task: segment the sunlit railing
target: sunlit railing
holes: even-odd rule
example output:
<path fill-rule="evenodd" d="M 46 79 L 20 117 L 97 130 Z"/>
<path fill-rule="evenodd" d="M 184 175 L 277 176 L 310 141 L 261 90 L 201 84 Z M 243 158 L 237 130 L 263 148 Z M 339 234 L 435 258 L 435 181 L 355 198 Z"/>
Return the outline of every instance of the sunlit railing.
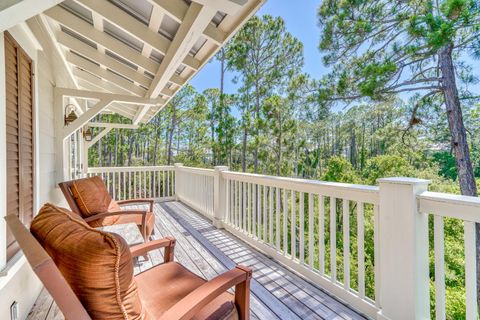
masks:
<path fill-rule="evenodd" d="M 428 192 L 428 181 L 408 178 L 379 179 L 379 187 L 278 177 L 228 171 L 226 167 L 211 169 L 190 168 L 178 164 L 174 166 L 113 168 L 89 168 L 88 175 L 101 175 L 115 198 L 148 197 L 179 200 L 211 219 L 216 226 L 223 228 L 302 275 L 371 318 L 388 319 L 428 318 L 431 314 L 436 319 L 446 319 L 446 310 L 449 302 L 446 293 L 445 241 L 444 223 L 454 221 L 465 229 L 463 242 L 465 275 L 464 286 L 456 289 L 465 292 L 465 319 L 476 319 L 477 310 L 476 297 L 475 223 L 480 223 L 480 198 Z M 433 235 L 429 235 L 429 222 L 433 227 Z M 430 259 L 429 252 L 434 252 L 434 258 Z"/>
<path fill-rule="evenodd" d="M 435 294 L 435 319 L 446 319 L 446 305 L 447 301 L 446 297 L 445 274 L 445 245 L 444 222 L 447 219 L 454 219 L 462 221 L 464 234 L 464 258 L 465 278 L 463 279 L 466 287 L 457 289 L 459 290 L 465 289 L 465 307 L 466 305 L 465 319 L 477 319 L 476 284 L 477 279 L 476 268 L 476 258 L 475 223 L 480 223 L 480 198 L 460 196 L 450 194 L 430 192 L 424 192 L 418 196 L 420 212 L 433 215 L 434 234 L 433 234 Z"/>
<path fill-rule="evenodd" d="M 213 220 L 214 208 L 214 170 L 210 169 L 193 168 L 189 167 L 180 166 L 176 168 L 176 185 L 177 183 L 176 195 L 177 199 L 185 203 L 204 215 Z"/>
<path fill-rule="evenodd" d="M 233 233 L 244 238 L 273 257 L 306 276 L 357 308 L 369 314 L 375 314 L 378 310 L 375 304 L 375 256 L 378 252 L 375 240 L 375 220 L 378 213 L 378 187 L 360 186 L 232 172 L 221 172 L 226 181 L 227 195 L 227 213 L 225 221 L 226 228 Z M 365 252 L 365 241 L 370 242 L 370 247 L 376 249 L 370 254 Z M 366 221 L 369 238 L 365 239 Z"/>
<path fill-rule="evenodd" d="M 172 199 L 175 193 L 175 174 L 173 166 L 154 166 L 150 167 L 105 167 L 89 168 L 87 172 L 87 176 L 101 176 L 114 199 L 122 200 L 126 199 L 137 198 Z"/>

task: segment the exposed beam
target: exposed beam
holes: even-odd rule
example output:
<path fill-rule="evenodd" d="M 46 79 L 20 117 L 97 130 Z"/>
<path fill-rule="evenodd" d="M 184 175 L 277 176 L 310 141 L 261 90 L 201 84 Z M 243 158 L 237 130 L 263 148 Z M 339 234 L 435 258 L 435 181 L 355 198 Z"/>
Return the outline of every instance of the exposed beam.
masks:
<path fill-rule="evenodd" d="M 70 49 L 102 65 L 107 68 L 112 70 L 125 77 L 146 87 L 149 87 L 152 81 L 144 75 L 131 68 L 111 57 L 101 53 L 97 50 L 81 41 L 80 41 L 69 35 L 61 31 L 57 36 L 58 42 Z"/>
<path fill-rule="evenodd" d="M 69 51 L 66 55 L 67 61 L 74 65 L 99 77 L 110 82 L 123 89 L 129 92 L 138 96 L 142 96 L 145 95 L 146 90 L 123 78 L 113 73 L 101 68 L 97 65 L 74 54 Z"/>
<path fill-rule="evenodd" d="M 216 9 L 229 15 L 236 15 L 243 7 L 248 1 L 249 0 L 192 0 L 200 4 L 205 6 L 209 6 Z"/>
<path fill-rule="evenodd" d="M 105 123 L 89 122 L 87 125 L 90 127 L 108 128 L 117 129 L 138 129 L 138 127 L 140 126 L 131 124 L 111 123 Z"/>
<path fill-rule="evenodd" d="M 90 73 L 82 70 L 80 69 L 74 68 L 72 72 L 77 78 L 108 91 L 112 93 L 115 93 L 128 95 L 131 93 L 130 92 L 110 83 L 110 82 L 107 81 L 97 77 Z"/>
<path fill-rule="evenodd" d="M 170 46 L 167 51 L 147 93 L 147 97 L 157 97 L 174 73 L 180 62 L 188 55 L 189 51 L 193 45 L 201 35 L 203 31 L 217 12 L 214 8 L 203 6 L 197 3 L 192 2 L 185 16 L 184 20 L 180 26 Z"/>
<path fill-rule="evenodd" d="M 150 106 L 159 104 L 159 99 L 147 99 L 147 98 L 109 93 L 88 91 L 86 90 L 81 90 L 66 88 L 57 88 L 63 96 L 72 97 L 82 98 L 87 99 L 106 100 L 110 100 L 113 102 L 119 102 L 123 103 L 132 104 L 151 105 Z"/>
<path fill-rule="evenodd" d="M 93 137 L 92 141 L 86 142 L 86 146 L 87 152 L 89 148 L 90 148 L 97 142 L 110 132 L 113 128 L 109 127 L 106 127 L 101 131 L 94 137 Z"/>
<path fill-rule="evenodd" d="M 157 7 L 153 6 L 148 26 L 152 31 L 157 32 L 160 28 L 162 20 L 163 22 L 164 15 L 163 10 L 161 10 Z M 136 124 L 142 121 L 143 115 L 149 110 L 146 108 L 138 108 L 133 120 L 135 124 Z M 144 43 L 142 50 L 142 55 L 147 56 L 145 57 L 150 57 L 153 50 L 153 47 L 148 44 L 149 43 Z"/>
<path fill-rule="evenodd" d="M 64 141 L 67 138 L 77 130 L 83 126 L 93 118 L 100 113 L 112 103 L 112 100 L 108 99 L 104 99 L 106 100 L 101 100 L 96 103 L 93 107 L 89 109 L 78 118 L 67 126 L 63 127 L 63 132 L 62 137 Z M 61 90 L 60 93 L 61 95 Z"/>
<path fill-rule="evenodd" d="M 130 63 L 153 74 L 158 70 L 159 64 L 141 54 L 127 45 L 103 32 L 99 31 L 89 24 L 66 10 L 57 6 L 46 11 L 45 14 L 58 23 L 75 32 L 93 42 L 99 47 L 103 47 L 108 50 L 113 52 Z M 185 83 L 185 80 L 177 75 L 173 75 L 170 81 L 181 86 Z M 57 36 L 63 34 L 63 32 L 57 32 Z M 200 66 L 200 64 L 195 64 L 197 70 Z M 79 40 L 76 41 L 83 43 Z"/>
<path fill-rule="evenodd" d="M 129 62 L 142 68 L 155 75 L 155 73 L 159 65 L 152 60 L 143 56 L 137 51 L 127 45 L 103 32 L 98 31 L 91 25 L 64 9 L 57 6 L 46 11 L 45 14 L 62 25 L 72 30 L 93 42 L 104 47 L 118 55 Z"/>
<path fill-rule="evenodd" d="M 177 22 L 180 23 L 183 21 L 189 6 L 186 2 L 181 1 L 161 0 L 147 0 L 153 5 L 162 9 L 166 11 L 167 14 Z M 216 27 L 212 24 L 209 24 L 203 33 L 204 36 L 218 45 L 220 45 L 224 43 L 227 37 L 225 32 Z"/>
<path fill-rule="evenodd" d="M 204 32 L 204 36 L 208 39 L 215 43 L 216 45 L 221 46 L 225 42 L 227 37 L 226 33 L 222 31 L 216 27 L 211 23 L 209 23 L 206 28 Z"/>
<path fill-rule="evenodd" d="M 117 113 L 129 119 L 133 119 L 135 115 L 137 109 L 135 105 L 127 104 L 123 104 L 116 102 L 114 102 L 109 105 L 108 109 L 104 110 L 104 112 L 109 111 L 112 113 Z M 113 93 L 108 91 L 82 79 L 78 79 L 80 89 L 85 90 L 96 91 L 98 92 Z"/>
<path fill-rule="evenodd" d="M 86 143 L 87 150 L 107 134 L 113 129 L 138 129 L 138 125 L 127 124 L 111 123 L 99 123 L 91 122 L 87 124 L 90 127 L 94 127 L 105 128 L 97 134 L 91 141 Z"/>
<path fill-rule="evenodd" d="M 171 45 L 170 40 L 157 32 L 152 30 L 116 6 L 106 1 L 90 0 L 75 0 L 80 4 L 88 9 L 94 11 L 103 17 L 103 18 L 142 42 L 146 43 L 163 54 L 165 54 Z M 197 59 L 187 56 L 182 59 L 184 64 L 193 69 L 197 70 L 198 66 L 200 63 Z"/>
<path fill-rule="evenodd" d="M 64 0 L 45 0 L 41 1 L 37 0 L 22 0 L 0 11 L 0 33 L 14 26 L 31 18 L 56 5 Z"/>
<path fill-rule="evenodd" d="M 139 124 L 143 119 L 143 118 L 145 115 L 149 110 L 148 106 L 143 108 L 138 108 L 137 112 L 135 116 L 132 121 L 135 125 Z"/>

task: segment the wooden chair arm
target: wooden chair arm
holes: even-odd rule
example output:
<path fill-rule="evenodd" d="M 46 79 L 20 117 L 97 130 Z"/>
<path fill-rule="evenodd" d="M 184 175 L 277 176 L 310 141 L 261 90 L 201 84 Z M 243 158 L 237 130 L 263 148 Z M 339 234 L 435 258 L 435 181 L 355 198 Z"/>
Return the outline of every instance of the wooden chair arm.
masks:
<path fill-rule="evenodd" d="M 164 263 L 170 262 L 174 260 L 174 249 L 176 242 L 176 238 L 169 236 L 162 239 L 154 240 L 147 243 L 136 245 L 130 248 L 131 253 L 133 257 L 143 256 L 150 251 L 161 248 L 165 248 L 164 259 Z"/>
<path fill-rule="evenodd" d="M 147 240 L 146 229 L 146 220 L 148 211 L 142 210 L 122 210 L 120 211 L 116 211 L 100 213 L 86 218 L 84 218 L 84 221 L 88 223 L 89 222 L 115 215 L 124 215 L 128 214 L 137 215 L 142 215 L 142 228 L 141 232 L 144 239 Z"/>
<path fill-rule="evenodd" d="M 115 201 L 118 203 L 116 204 L 122 205 L 140 203 L 149 203 L 150 205 L 150 212 L 153 212 L 154 199 L 151 199 L 140 198 L 136 199 L 132 199 L 122 200 Z"/>
<path fill-rule="evenodd" d="M 250 312 L 249 302 L 250 296 L 250 282 L 252 275 L 252 270 L 241 265 L 222 274 L 204 284 L 189 294 L 173 306 L 163 314 L 160 320 L 186 320 L 190 319 L 209 303 L 228 289 L 235 285 L 235 301 L 239 314 L 239 320 L 248 320 Z"/>

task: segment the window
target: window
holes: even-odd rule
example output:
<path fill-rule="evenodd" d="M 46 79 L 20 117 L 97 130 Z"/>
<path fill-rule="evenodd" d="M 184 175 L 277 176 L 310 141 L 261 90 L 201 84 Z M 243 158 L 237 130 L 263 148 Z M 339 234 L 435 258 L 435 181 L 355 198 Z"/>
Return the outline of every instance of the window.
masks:
<path fill-rule="evenodd" d="M 5 32 L 5 56 L 6 88 L 6 109 L 7 145 L 7 214 L 16 214 L 25 225 L 29 225 L 33 217 L 34 193 L 34 128 L 33 121 L 34 117 L 33 110 L 33 78 L 32 61 L 11 35 Z M 18 246 L 11 233 L 7 230 L 7 261 L 18 251 Z"/>

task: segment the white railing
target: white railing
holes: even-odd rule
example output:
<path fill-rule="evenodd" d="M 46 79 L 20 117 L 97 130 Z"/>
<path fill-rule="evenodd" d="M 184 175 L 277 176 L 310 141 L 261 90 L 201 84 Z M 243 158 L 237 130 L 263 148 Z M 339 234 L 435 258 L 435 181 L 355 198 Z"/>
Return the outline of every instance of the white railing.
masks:
<path fill-rule="evenodd" d="M 176 181 L 176 193 L 175 195 L 177 199 L 185 203 L 204 215 L 213 220 L 214 210 L 214 179 L 215 171 L 211 169 L 206 169 L 186 167 L 179 165 L 175 165 Z"/>
<path fill-rule="evenodd" d="M 375 302 L 375 257 L 378 253 L 378 247 L 375 242 L 376 236 L 375 223 L 378 212 L 378 187 L 372 187 L 250 174 L 225 171 L 222 174 L 227 189 L 226 214 L 224 225 L 227 230 L 244 239 L 274 258 L 319 284 L 330 292 L 371 316 L 379 312 Z M 365 253 L 365 241 L 371 242 L 371 247 L 375 248 L 374 253 L 370 255 Z M 371 238 L 365 239 L 366 221 Z M 337 236 L 339 241 L 342 245 L 337 248 Z M 352 256 L 357 263 L 353 265 Z M 367 269 L 366 264 L 374 267 Z M 366 286 L 366 279 L 371 280 Z"/>
<path fill-rule="evenodd" d="M 316 181 L 233 172 L 224 167 L 212 169 L 189 168 L 177 163 L 174 167 L 90 168 L 87 175 L 102 175 L 113 195 L 118 198 L 149 197 L 180 200 L 211 219 L 216 226 L 224 228 L 261 251 L 304 276 L 370 317 L 377 319 L 428 319 L 432 313 L 436 319 L 446 319 L 446 278 L 444 221 L 456 220 L 464 226 L 465 287 L 456 289 L 465 291 L 465 319 L 477 319 L 476 289 L 475 223 L 480 223 L 480 198 L 427 192 L 429 181 L 409 178 L 393 178 L 379 179 L 379 187 Z M 431 248 L 434 253 L 434 310 L 430 310 L 430 293 L 429 254 Z M 429 219 L 434 227 L 433 242 L 429 240 Z"/>
<path fill-rule="evenodd" d="M 135 198 L 152 198 L 162 200 L 172 199 L 175 194 L 175 172 L 173 166 L 153 166 L 149 167 L 106 167 L 88 168 L 87 176 L 101 176 L 114 199 L 121 200 Z"/>
<path fill-rule="evenodd" d="M 435 282 L 435 319 L 446 319 L 446 303 L 445 272 L 445 245 L 444 222 L 445 218 L 450 218 L 457 219 L 463 222 L 464 231 L 465 291 L 465 307 L 466 305 L 465 319 L 477 319 L 476 284 L 476 258 L 475 223 L 480 223 L 480 198 L 460 196 L 450 194 L 430 192 L 424 192 L 418 196 L 419 204 L 419 211 L 425 214 L 433 214 L 434 232 L 433 238 L 434 246 L 434 260 L 435 270 L 434 274 Z"/>

